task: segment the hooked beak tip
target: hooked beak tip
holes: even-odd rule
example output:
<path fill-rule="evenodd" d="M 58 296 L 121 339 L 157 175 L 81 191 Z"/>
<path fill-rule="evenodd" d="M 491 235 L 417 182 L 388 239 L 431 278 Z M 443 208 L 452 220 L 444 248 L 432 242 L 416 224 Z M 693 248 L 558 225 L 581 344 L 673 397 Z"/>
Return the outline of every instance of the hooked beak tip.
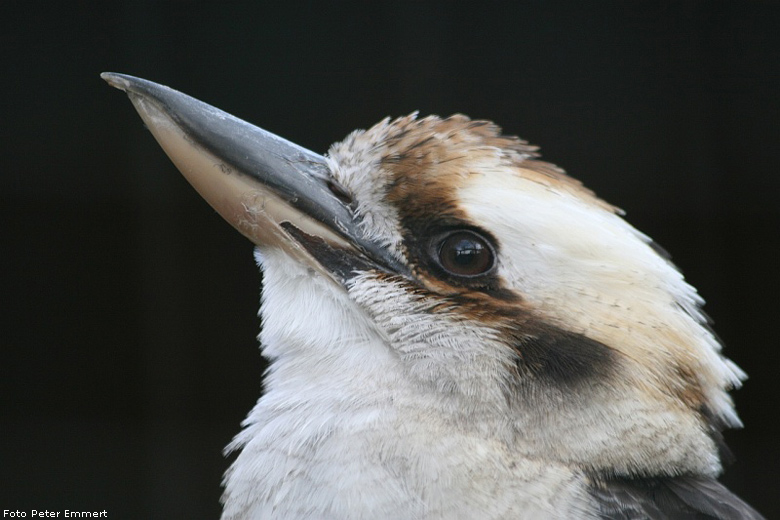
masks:
<path fill-rule="evenodd" d="M 109 72 L 104 72 L 100 74 L 101 79 L 107 82 L 111 86 L 124 91 L 127 91 L 129 87 L 129 83 L 125 77 L 121 74 Z"/>

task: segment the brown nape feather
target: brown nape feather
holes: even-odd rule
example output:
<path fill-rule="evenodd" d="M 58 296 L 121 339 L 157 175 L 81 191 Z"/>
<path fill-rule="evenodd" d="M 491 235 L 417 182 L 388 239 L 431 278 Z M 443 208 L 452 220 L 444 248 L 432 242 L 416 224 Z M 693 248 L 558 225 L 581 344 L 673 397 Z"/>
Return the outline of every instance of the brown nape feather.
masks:
<path fill-rule="evenodd" d="M 581 197 L 613 211 L 620 211 L 597 197 L 579 181 L 567 175 L 564 170 L 551 163 L 540 160 L 539 148 L 515 136 L 502 135 L 500 126 L 485 120 L 472 120 L 463 114 L 456 114 L 444 119 L 434 116 L 416 119 L 416 113 L 390 122 L 385 130 L 387 137 L 383 143 L 386 150 L 379 163 L 392 174 L 387 200 L 400 208 L 407 207 L 410 203 L 424 207 L 441 201 L 454 200 L 452 188 L 460 185 L 450 177 L 479 173 L 475 169 L 481 158 L 489 156 L 498 157 L 501 164 L 518 170 L 518 174 L 534 178 L 540 183 L 552 185 L 559 189 L 575 192 Z"/>

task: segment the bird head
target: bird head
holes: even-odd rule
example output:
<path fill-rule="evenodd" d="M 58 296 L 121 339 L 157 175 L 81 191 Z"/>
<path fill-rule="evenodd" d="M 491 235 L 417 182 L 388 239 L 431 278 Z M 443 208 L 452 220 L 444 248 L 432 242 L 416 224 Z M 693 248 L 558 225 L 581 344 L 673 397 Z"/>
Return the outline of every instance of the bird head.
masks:
<path fill-rule="evenodd" d="M 131 76 L 104 74 L 106 81 L 127 92 L 152 133 L 187 179 L 224 218 L 256 244 L 264 275 L 262 343 L 272 365 L 267 388 L 317 388 L 318 400 L 330 394 L 354 403 L 375 399 L 380 388 L 389 401 L 414 401 L 416 409 L 461 429 L 502 440 L 532 459 L 557 461 L 596 474 L 635 475 L 717 474 L 720 470 L 717 441 L 721 427 L 740 425 L 727 391 L 739 385 L 744 373 L 724 357 L 700 309 L 702 300 L 651 240 L 626 222 L 617 208 L 603 201 L 558 168 L 539 159 L 536 148 L 515 137 L 504 136 L 495 124 L 462 116 L 385 119 L 368 130 L 354 132 L 321 156 L 171 89 Z"/>

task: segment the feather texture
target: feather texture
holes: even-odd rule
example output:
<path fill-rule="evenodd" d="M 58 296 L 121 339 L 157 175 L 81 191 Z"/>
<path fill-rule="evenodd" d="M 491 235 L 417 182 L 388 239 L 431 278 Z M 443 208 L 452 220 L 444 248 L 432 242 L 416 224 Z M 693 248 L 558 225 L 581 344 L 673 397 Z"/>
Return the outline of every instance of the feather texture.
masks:
<path fill-rule="evenodd" d="M 598 503 L 600 510 L 600 518 L 607 520 L 759 520 L 763 518 L 759 513 L 732 493 L 720 483 L 712 479 L 689 476 L 682 476 L 674 478 L 640 479 L 613 479 L 599 482 L 592 487 L 591 493 Z"/>

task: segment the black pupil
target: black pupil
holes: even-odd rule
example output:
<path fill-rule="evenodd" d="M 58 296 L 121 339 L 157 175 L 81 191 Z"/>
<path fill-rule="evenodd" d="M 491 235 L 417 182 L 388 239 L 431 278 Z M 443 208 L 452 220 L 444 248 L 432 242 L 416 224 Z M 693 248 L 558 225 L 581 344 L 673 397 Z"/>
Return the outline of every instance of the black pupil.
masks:
<path fill-rule="evenodd" d="M 448 271 L 456 275 L 473 276 L 484 273 L 492 267 L 492 253 L 490 249 L 481 238 L 471 233 L 461 232 L 451 235 L 443 240 L 439 253 L 439 259 L 442 266 Z"/>

